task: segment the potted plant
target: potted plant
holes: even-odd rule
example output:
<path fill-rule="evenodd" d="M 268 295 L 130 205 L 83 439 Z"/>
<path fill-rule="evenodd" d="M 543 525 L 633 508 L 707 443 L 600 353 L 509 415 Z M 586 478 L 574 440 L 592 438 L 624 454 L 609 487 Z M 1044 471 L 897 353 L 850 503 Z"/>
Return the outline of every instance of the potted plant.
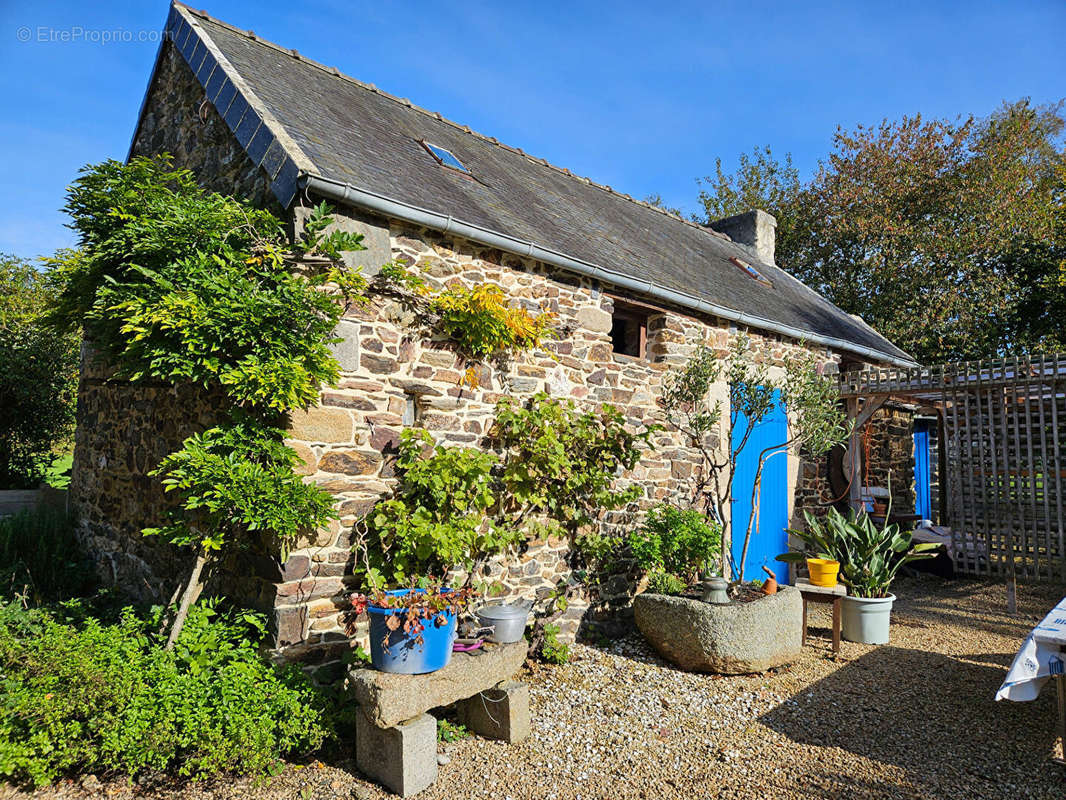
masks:
<path fill-rule="evenodd" d="M 439 670 L 449 663 L 456 634 L 458 616 L 465 610 L 476 593 L 471 588 L 453 589 L 428 584 L 424 586 L 375 592 L 370 595 L 356 594 L 351 596 L 352 607 L 357 615 L 365 611 L 368 615 L 372 665 L 380 671 L 405 674 L 421 674 Z"/>
<path fill-rule="evenodd" d="M 912 534 L 908 531 L 901 531 L 897 524 L 885 524 L 878 529 L 865 511 L 850 510 L 847 517 L 832 507 L 823 521 L 805 511 L 806 530 L 789 530 L 800 539 L 819 557 L 840 561 L 840 581 L 848 587 L 848 594 L 843 600 L 842 633 L 847 640 L 867 644 L 883 644 L 889 641 L 890 614 L 895 596 L 889 592 L 889 587 L 903 564 L 933 556 L 938 545 L 928 543 L 911 546 Z M 807 556 L 802 553 L 791 552 L 778 555 L 778 560 L 797 563 Z"/>
<path fill-rule="evenodd" d="M 840 567 L 839 561 L 822 556 L 806 558 L 810 582 L 816 586 L 825 587 L 837 586 Z"/>

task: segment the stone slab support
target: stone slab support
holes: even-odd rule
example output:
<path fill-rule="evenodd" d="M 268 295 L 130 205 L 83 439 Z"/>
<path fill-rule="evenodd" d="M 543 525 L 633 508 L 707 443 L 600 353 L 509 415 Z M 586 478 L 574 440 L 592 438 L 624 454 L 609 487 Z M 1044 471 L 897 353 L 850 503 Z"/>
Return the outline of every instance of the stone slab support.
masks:
<path fill-rule="evenodd" d="M 432 785 L 437 777 L 436 742 L 436 720 L 428 714 L 424 713 L 412 719 L 389 728 L 379 728 L 360 708 L 356 717 L 356 765 L 361 772 L 380 783 L 394 793 L 404 797 L 410 796 Z"/>
<path fill-rule="evenodd" d="M 529 735 L 531 727 L 528 685 L 520 682 L 508 681 L 457 703 L 460 720 L 463 724 L 479 735 L 513 744 L 523 740 Z"/>

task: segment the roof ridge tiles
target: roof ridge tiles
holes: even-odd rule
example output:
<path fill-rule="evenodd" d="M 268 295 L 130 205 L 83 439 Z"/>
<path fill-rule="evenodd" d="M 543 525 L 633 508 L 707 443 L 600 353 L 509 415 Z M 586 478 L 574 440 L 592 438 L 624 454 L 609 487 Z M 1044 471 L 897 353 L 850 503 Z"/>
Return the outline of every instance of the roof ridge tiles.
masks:
<path fill-rule="evenodd" d="M 728 235 L 715 231 L 707 226 L 613 189 L 608 185 L 598 183 L 589 178 L 576 174 L 567 168 L 555 165 L 545 159 L 529 155 L 520 150 L 441 115 L 416 104 L 407 98 L 401 98 L 384 91 L 371 84 L 348 75 L 334 66 L 329 66 L 303 55 L 294 55 L 295 51 L 258 36 L 252 31 L 239 28 L 213 16 L 203 9 L 194 9 L 179 0 L 172 0 L 173 4 L 181 7 L 193 14 L 234 33 L 245 36 L 263 45 L 336 77 L 354 84 L 451 126 L 458 130 L 505 149 L 525 155 L 545 167 L 581 181 L 595 188 L 602 190 L 640 206 L 658 211 L 672 219 L 700 230 L 716 238 L 732 241 Z"/>

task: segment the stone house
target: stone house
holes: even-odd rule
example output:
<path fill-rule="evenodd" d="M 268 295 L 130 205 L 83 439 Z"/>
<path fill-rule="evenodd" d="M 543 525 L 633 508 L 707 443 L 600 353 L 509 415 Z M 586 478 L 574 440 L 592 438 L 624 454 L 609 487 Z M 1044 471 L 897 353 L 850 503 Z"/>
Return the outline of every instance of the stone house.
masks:
<path fill-rule="evenodd" d="M 874 365 L 911 365 L 910 357 L 860 320 L 845 313 L 774 264 L 774 218 L 758 210 L 703 227 L 573 174 L 246 32 L 178 4 L 173 5 L 133 138 L 131 155 L 169 152 L 208 188 L 244 197 L 273 210 L 297 232 L 311 205 L 328 200 L 342 229 L 363 233 L 368 250 L 353 254 L 352 265 L 371 271 L 388 260 L 405 261 L 436 284 L 493 282 L 530 309 L 555 311 L 568 334 L 502 369 L 483 367 L 478 387 L 460 387 L 461 369 L 454 354 L 416 336 L 390 304 L 348 312 L 339 328 L 340 386 L 323 390 L 319 407 L 292 418 L 291 443 L 304 460 L 306 476 L 335 494 L 341 522 L 294 551 L 280 568 L 270 558 L 242 558 L 226 588 L 273 614 L 278 646 L 313 663 L 331 664 L 346 645 L 340 618 L 350 581 L 351 526 L 390 486 L 392 449 L 403 426 L 417 423 L 445 442 L 475 446 L 488 429 L 496 401 L 503 395 L 527 396 L 539 391 L 589 404 L 613 402 L 635 423 L 657 418 L 656 394 L 664 374 L 703 342 L 725 353 L 732 336 L 746 332 L 757 358 L 779 369 L 787 353 L 808 347 L 832 370 Z M 174 580 L 175 553 L 139 535 L 164 505 L 158 484 L 144 474 L 190 433 L 211 423 L 212 399 L 190 388 L 108 382 L 105 367 L 87 360 L 81 386 L 72 497 L 92 547 L 113 579 L 151 595 Z M 664 430 L 655 449 L 626 479 L 642 485 L 646 503 L 681 494 L 697 460 L 686 442 Z M 493 576 L 509 589 L 527 594 L 568 574 L 565 542 L 534 543 L 514 561 L 493 565 Z M 791 457 L 787 469 L 787 510 L 817 500 L 824 466 Z M 574 604 L 564 624 L 572 634 L 587 606 Z M 607 588 L 599 600 L 625 599 L 625 580 Z"/>

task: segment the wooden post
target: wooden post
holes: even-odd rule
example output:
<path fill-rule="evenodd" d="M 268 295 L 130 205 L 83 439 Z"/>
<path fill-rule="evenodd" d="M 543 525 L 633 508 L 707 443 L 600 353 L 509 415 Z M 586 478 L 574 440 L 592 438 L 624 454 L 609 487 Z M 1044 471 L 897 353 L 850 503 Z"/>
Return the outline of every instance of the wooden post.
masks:
<path fill-rule="evenodd" d="M 858 423 L 860 399 L 857 397 L 847 399 L 848 415 L 854 423 L 849 439 L 849 503 L 852 508 L 857 510 L 861 508 L 862 470 L 859 429 Z"/>
<path fill-rule="evenodd" d="M 1066 547 L 1064 547 L 1063 514 L 1062 497 L 1063 493 L 1062 466 L 1060 453 L 1058 404 L 1059 390 L 1059 364 L 1055 366 L 1055 376 L 1051 382 L 1051 390 L 1050 394 L 1052 423 L 1051 428 L 1052 439 L 1053 469 L 1056 503 L 1056 524 L 1061 574 L 1066 578 Z"/>
<path fill-rule="evenodd" d="M 1041 490 L 1045 531 L 1045 543 L 1047 555 L 1048 578 L 1054 580 L 1058 567 L 1058 561 L 1055 557 L 1054 545 L 1052 539 L 1052 521 L 1049 494 L 1049 480 L 1052 469 L 1048 462 L 1048 453 L 1045 406 L 1047 395 L 1044 379 L 1047 363 L 1047 358 L 1042 356 L 1039 371 L 1039 382 L 1036 387 L 1035 398 L 1038 409 L 1040 437 L 1040 456 Z M 1033 401 L 1033 393 L 1030 393 L 1030 405 Z M 1034 477 L 1034 492 L 1035 490 L 1035 475 Z"/>
<path fill-rule="evenodd" d="M 1006 508 L 1005 533 L 1005 548 L 1007 560 L 1007 612 L 1012 615 L 1017 611 L 1016 591 L 1017 579 L 1016 570 L 1015 533 L 1013 507 L 1010 494 L 1010 475 L 1004 475 L 1005 504 Z M 1009 428 L 1007 410 L 1006 387 L 999 391 L 1003 434 L 1001 438 L 1002 455 L 1005 469 L 1009 463 L 1009 449 L 1007 441 Z"/>

